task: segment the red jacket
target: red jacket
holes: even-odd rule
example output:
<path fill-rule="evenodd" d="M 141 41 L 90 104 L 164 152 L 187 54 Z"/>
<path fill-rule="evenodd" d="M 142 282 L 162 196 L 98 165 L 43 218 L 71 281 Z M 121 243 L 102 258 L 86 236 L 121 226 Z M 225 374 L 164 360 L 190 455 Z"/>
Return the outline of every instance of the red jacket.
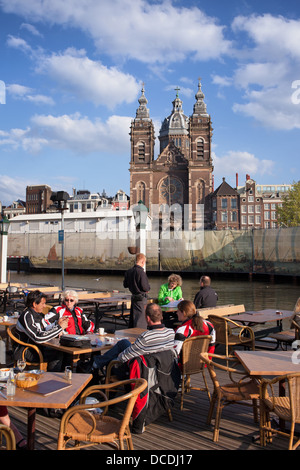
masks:
<path fill-rule="evenodd" d="M 45 321 L 51 323 L 59 320 L 63 316 L 69 319 L 68 327 L 65 331 L 69 334 L 77 334 L 75 326 L 75 321 L 70 310 L 64 305 L 54 307 L 45 317 Z M 92 321 L 88 320 L 86 316 L 81 308 L 76 305 L 74 309 L 76 316 L 78 325 L 81 335 L 88 333 L 94 333 L 94 324 Z"/>

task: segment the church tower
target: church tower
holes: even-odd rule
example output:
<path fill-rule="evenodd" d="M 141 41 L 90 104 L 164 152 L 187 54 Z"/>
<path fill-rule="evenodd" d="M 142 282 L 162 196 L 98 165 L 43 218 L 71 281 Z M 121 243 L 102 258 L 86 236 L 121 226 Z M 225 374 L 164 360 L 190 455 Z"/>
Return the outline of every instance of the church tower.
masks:
<path fill-rule="evenodd" d="M 141 199 L 149 209 L 151 202 L 149 198 L 151 175 L 149 171 L 154 158 L 154 146 L 155 142 L 154 127 L 152 120 L 150 119 L 149 110 L 147 107 L 148 102 L 145 96 L 145 91 L 143 86 L 139 100 L 139 107 L 136 112 L 136 118 L 132 121 L 130 134 L 131 142 L 130 182 L 130 202 L 131 206 L 136 205 Z"/>
<path fill-rule="evenodd" d="M 151 207 L 163 207 L 176 205 L 182 207 L 182 214 L 186 205 L 190 204 L 192 208 L 192 218 L 190 227 L 194 227 L 197 221 L 196 204 L 204 204 L 205 227 L 209 227 L 211 222 L 210 197 L 212 190 L 212 174 L 213 168 L 211 154 L 211 140 L 212 132 L 211 119 L 207 112 L 200 80 L 192 115 L 188 118 L 184 113 L 178 87 L 176 93 L 171 114 L 164 119 L 159 134 L 160 153 L 154 161 L 154 127 L 147 108 L 147 101 L 143 87 L 136 116 L 131 125 L 130 201 L 131 206 L 142 200 L 152 214 Z"/>
<path fill-rule="evenodd" d="M 189 200 L 192 205 L 193 221 L 196 222 L 196 204 L 204 204 L 204 223 L 206 228 L 209 228 L 211 223 L 211 212 L 210 195 L 213 191 L 212 175 L 213 169 L 211 150 L 211 142 L 213 130 L 210 116 L 207 112 L 204 100 L 204 93 L 202 92 L 200 78 L 198 84 L 198 90 L 195 96 L 196 100 L 193 109 L 193 113 L 190 118 L 189 123 L 190 152 L 189 165 Z"/>

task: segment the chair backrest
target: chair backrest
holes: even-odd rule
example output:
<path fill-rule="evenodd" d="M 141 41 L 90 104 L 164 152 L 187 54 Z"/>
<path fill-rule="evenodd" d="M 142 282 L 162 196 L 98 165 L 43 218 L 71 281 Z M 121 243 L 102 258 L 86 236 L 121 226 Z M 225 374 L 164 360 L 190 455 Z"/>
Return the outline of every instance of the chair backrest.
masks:
<path fill-rule="evenodd" d="M 4 436 L 6 443 L 6 450 L 16 450 L 16 442 L 15 435 L 11 428 L 5 425 L 1 424 L 0 425 L 0 444 L 2 440 L 2 436 Z"/>
<path fill-rule="evenodd" d="M 216 342 L 222 344 L 227 344 L 227 339 L 229 334 L 231 334 L 231 330 L 230 326 L 229 326 L 226 318 L 217 316 L 218 315 L 209 315 L 208 318 L 214 326 L 216 333 Z"/>
<path fill-rule="evenodd" d="M 22 359 L 26 361 L 26 365 L 31 366 L 38 366 L 42 370 L 47 370 L 47 365 L 44 361 L 43 355 L 38 346 L 21 341 L 16 334 L 16 326 L 12 326 L 7 329 L 7 332 L 13 342 L 21 345 L 25 347 L 24 348 L 22 352 Z M 39 359 L 39 362 L 36 363 L 27 361 L 26 358 L 26 351 L 31 348 L 36 352 Z"/>
<path fill-rule="evenodd" d="M 290 399 L 291 414 L 294 419 L 298 422 L 300 421 L 300 373 L 296 373 L 298 374 L 287 374 L 286 378 L 288 385 L 288 392 Z"/>
<path fill-rule="evenodd" d="M 207 335 L 200 336 L 196 336 L 188 338 L 183 342 L 182 349 L 182 371 L 183 375 L 195 374 L 201 371 L 203 367 L 203 362 L 200 358 L 200 354 L 208 351 L 209 344 L 211 341 L 212 337 Z"/>

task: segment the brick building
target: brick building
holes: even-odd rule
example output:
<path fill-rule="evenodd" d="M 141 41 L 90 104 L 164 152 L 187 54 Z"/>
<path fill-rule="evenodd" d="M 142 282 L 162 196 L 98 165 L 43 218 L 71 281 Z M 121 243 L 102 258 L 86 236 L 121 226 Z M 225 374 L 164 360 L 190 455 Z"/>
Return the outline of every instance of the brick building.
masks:
<path fill-rule="evenodd" d="M 131 124 L 130 199 L 131 207 L 142 200 L 152 214 L 153 205 L 157 205 L 161 208 L 178 204 L 184 215 L 184 205 L 189 204 L 192 210 L 190 216 L 191 228 L 197 221 L 196 204 L 204 204 L 204 224 L 208 229 L 211 225 L 211 214 L 210 195 L 212 191 L 212 177 L 213 167 L 211 153 L 212 124 L 204 102 L 204 97 L 199 79 L 198 89 L 192 115 L 188 117 L 183 113 L 182 102 L 177 91 L 171 114 L 163 122 L 159 134 L 160 151 L 156 160 L 154 156 L 154 145 L 155 141 L 154 126 L 147 106 L 148 102 L 143 88 L 135 118 Z"/>
<path fill-rule="evenodd" d="M 53 204 L 50 198 L 52 191 L 50 186 L 46 185 L 34 185 L 26 187 L 26 213 L 29 214 L 45 213 L 52 204 Z"/>

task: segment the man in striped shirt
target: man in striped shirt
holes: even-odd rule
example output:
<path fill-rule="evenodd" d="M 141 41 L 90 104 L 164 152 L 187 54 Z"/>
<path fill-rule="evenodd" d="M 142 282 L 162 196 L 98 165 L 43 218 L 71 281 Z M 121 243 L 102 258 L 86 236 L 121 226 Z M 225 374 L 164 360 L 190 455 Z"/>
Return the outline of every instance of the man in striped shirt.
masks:
<path fill-rule="evenodd" d="M 110 361 L 117 359 L 123 363 L 126 363 L 135 357 L 163 351 L 171 349 L 174 350 L 174 340 L 175 334 L 173 329 L 167 328 L 162 324 L 162 320 L 163 316 L 161 308 L 159 305 L 152 303 L 147 305 L 146 312 L 146 316 L 148 327 L 136 340 L 132 345 L 127 339 L 121 340 L 103 355 L 94 357 L 93 369 L 102 369 L 109 364 Z"/>

